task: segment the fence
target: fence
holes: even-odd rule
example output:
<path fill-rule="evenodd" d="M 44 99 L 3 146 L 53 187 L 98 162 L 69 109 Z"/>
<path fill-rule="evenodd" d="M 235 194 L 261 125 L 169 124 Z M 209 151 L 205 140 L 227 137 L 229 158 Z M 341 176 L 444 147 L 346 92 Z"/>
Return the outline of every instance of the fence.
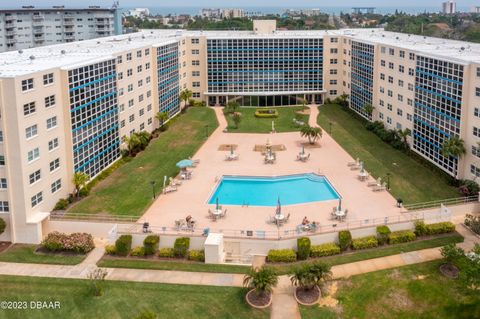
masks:
<path fill-rule="evenodd" d="M 135 216 L 121 215 L 113 216 L 105 215 L 83 214 L 66 214 L 62 212 L 51 212 L 50 217 L 51 220 L 61 220 L 84 221 L 89 221 L 115 223 L 134 223 L 141 220 L 141 216 Z"/>
<path fill-rule="evenodd" d="M 419 203 L 409 204 L 407 204 L 403 206 L 406 210 L 411 211 L 429 208 L 431 208 L 443 205 L 453 205 L 464 204 L 472 202 L 475 202 L 479 200 L 479 196 L 478 195 L 474 195 L 474 196 L 463 197 L 447 199 L 443 200 L 432 201 Z"/>

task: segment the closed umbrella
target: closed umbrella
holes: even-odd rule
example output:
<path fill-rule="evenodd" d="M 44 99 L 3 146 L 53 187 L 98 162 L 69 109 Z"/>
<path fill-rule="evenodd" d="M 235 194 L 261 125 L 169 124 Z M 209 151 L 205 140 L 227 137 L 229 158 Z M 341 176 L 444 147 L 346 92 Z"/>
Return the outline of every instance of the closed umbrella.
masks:
<path fill-rule="evenodd" d="M 304 146 L 302 144 L 302 155 L 305 154 Z"/>
<path fill-rule="evenodd" d="M 218 212 L 219 208 L 219 200 L 217 196 L 216 201 L 216 209 Z"/>
<path fill-rule="evenodd" d="M 230 147 L 230 152 L 232 156 L 234 153 L 234 148 L 232 144 Z"/>
<path fill-rule="evenodd" d="M 276 215 L 279 216 L 281 215 L 281 205 L 279 197 L 278 198 L 277 202 Z"/>
<path fill-rule="evenodd" d="M 338 211 L 341 211 L 342 209 L 342 202 L 341 197 L 339 200 Z"/>

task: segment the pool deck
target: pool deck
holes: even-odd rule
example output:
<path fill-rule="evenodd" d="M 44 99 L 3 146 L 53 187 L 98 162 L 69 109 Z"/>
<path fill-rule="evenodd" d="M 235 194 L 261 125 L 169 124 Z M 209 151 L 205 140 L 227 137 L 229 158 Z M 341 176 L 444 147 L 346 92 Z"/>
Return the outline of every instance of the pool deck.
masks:
<path fill-rule="evenodd" d="M 227 125 L 221 108 L 214 108 L 219 122 L 219 127 L 192 158 L 200 160 L 200 164 L 194 169 L 192 179 L 183 182 L 176 192 L 159 196 L 138 222 L 148 221 L 152 227 L 174 227 L 174 221 L 192 215 L 197 222 L 197 229 L 208 227 L 212 230 L 250 230 L 277 231 L 277 227 L 266 222 L 275 212 L 275 207 L 261 207 L 223 206 L 228 209 L 226 217 L 215 222 L 208 218 L 208 208 L 213 209 L 214 205 L 206 204 L 213 192 L 219 179 L 223 175 L 266 176 L 276 176 L 307 173 L 325 175 L 342 198 L 342 207 L 349 211 L 346 223 L 353 223 L 367 219 L 380 219 L 390 216 L 401 216 L 401 209 L 396 207 L 396 199 L 387 192 L 374 192 L 357 178 L 358 171 L 351 171 L 347 164 L 355 160 L 345 151 L 324 131 L 318 148 L 305 148 L 306 152 L 311 154 L 309 161 L 304 163 L 296 160 L 297 155 L 306 141 L 298 132 L 267 134 L 224 133 L 223 130 Z M 323 225 L 330 225 L 338 223 L 329 219 L 332 208 L 338 204 L 338 200 L 320 202 L 283 206 L 282 211 L 285 215 L 291 214 L 289 223 L 283 226 L 281 230 L 293 230 L 300 224 L 304 216 Z M 265 144 L 268 139 L 271 144 L 284 144 L 287 150 L 277 152 L 277 160 L 275 164 L 264 164 L 261 153 L 253 151 L 255 144 Z M 238 161 L 225 161 L 225 157 L 230 151 L 218 151 L 220 144 L 237 144 Z M 312 107 L 310 121 L 313 126 L 318 111 L 316 107 Z"/>

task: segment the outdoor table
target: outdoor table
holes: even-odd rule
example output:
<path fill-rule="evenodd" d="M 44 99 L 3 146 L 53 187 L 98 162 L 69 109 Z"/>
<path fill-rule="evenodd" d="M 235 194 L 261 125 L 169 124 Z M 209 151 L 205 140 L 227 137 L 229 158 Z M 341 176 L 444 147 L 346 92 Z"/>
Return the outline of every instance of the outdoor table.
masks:
<path fill-rule="evenodd" d="M 365 172 L 362 172 L 358 173 L 358 178 L 362 181 L 363 181 L 368 177 L 368 173 L 364 171 Z"/>
<path fill-rule="evenodd" d="M 337 217 L 338 218 L 344 217 L 345 216 L 345 212 L 342 210 L 337 210 L 335 213 L 335 214 Z"/>
<path fill-rule="evenodd" d="M 299 156 L 300 159 L 302 160 L 307 158 L 309 156 L 305 153 L 300 153 Z"/>

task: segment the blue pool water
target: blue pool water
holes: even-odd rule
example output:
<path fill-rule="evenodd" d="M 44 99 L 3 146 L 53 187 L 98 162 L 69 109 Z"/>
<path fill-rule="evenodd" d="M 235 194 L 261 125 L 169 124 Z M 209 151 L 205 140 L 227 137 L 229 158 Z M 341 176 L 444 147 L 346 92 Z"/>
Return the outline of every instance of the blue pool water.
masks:
<path fill-rule="evenodd" d="M 209 200 L 208 204 L 215 204 L 218 198 L 219 204 L 228 205 L 271 206 L 276 206 L 279 197 L 282 205 L 289 205 L 331 200 L 339 199 L 340 196 L 331 185 L 326 177 L 313 174 L 302 174 L 277 177 L 253 177 L 223 176 Z"/>

